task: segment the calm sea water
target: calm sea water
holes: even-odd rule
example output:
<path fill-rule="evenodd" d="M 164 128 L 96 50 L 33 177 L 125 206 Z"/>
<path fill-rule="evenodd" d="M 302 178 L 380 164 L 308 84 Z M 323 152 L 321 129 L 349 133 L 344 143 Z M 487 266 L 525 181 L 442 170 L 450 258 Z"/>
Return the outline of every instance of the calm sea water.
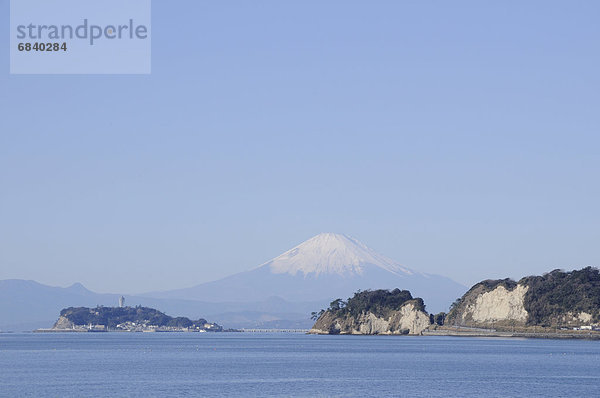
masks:
<path fill-rule="evenodd" d="M 458 397 L 473 396 L 496 397 L 531 397 L 600 396 L 600 341 L 574 341 L 382 336 L 322 336 L 276 333 L 166 334 L 90 333 L 86 334 L 0 334 L 0 395 L 12 397 L 146 396 L 308 396 L 374 397 L 389 396 Z"/>

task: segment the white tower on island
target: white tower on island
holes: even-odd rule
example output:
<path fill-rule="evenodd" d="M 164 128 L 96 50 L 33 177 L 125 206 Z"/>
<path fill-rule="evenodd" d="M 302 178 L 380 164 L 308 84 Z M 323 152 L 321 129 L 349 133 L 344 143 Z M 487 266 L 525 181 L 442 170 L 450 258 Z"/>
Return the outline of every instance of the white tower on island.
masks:
<path fill-rule="evenodd" d="M 119 299 L 119 306 L 120 308 L 124 307 L 124 303 L 125 299 L 122 295 Z"/>

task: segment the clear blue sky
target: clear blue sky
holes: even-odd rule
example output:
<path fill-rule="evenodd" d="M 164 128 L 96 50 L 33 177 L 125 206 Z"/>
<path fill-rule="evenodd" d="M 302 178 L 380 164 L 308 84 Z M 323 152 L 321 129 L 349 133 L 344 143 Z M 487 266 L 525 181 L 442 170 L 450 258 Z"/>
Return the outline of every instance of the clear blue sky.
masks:
<path fill-rule="evenodd" d="M 23 278 L 64 286 L 79 281 L 99 292 L 138 292 L 188 286 L 254 267 L 322 231 L 350 234 L 368 245 L 414 269 L 447 275 L 467 285 L 489 277 L 517 277 L 556 269 L 600 264 L 600 26 L 598 1 L 361 1 L 153 1 L 153 63 L 151 76 L 9 76 L 8 0 L 1 0 L 0 77 L 0 279 Z"/>

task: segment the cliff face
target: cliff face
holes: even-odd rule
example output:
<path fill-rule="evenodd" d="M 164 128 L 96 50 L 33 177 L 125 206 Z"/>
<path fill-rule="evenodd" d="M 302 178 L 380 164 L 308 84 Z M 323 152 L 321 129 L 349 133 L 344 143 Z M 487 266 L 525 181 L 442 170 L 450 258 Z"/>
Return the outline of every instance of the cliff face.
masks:
<path fill-rule="evenodd" d="M 71 329 L 75 327 L 74 323 L 64 316 L 60 316 L 58 320 L 56 322 L 53 327 L 53 329 Z"/>
<path fill-rule="evenodd" d="M 524 297 L 529 288 L 526 286 L 518 285 L 511 289 L 504 286 L 498 286 L 491 290 L 487 291 L 481 286 L 467 293 L 462 299 L 462 305 L 455 311 L 450 313 L 450 321 L 457 322 L 462 325 L 472 325 L 485 324 L 495 322 L 513 322 L 521 324 L 525 324 L 528 318 L 528 314 L 524 307 Z"/>
<path fill-rule="evenodd" d="M 312 328 L 309 333 L 322 334 L 419 334 L 430 325 L 428 313 L 424 311 L 422 299 L 412 299 L 409 292 L 403 291 L 409 296 L 403 297 L 404 301 L 399 304 L 397 300 L 395 306 L 377 305 L 393 296 L 394 292 L 380 291 L 359 293 L 353 298 L 348 301 L 348 306 L 340 309 L 331 308 L 323 313 Z M 382 297 L 378 292 L 385 292 Z M 389 296 L 385 296 L 386 292 Z"/>
<path fill-rule="evenodd" d="M 469 310 L 473 319 L 477 322 L 487 322 L 496 319 L 503 319 L 512 320 L 520 322 L 526 322 L 528 314 L 524 307 L 524 298 L 527 291 L 528 287 L 519 284 L 515 289 L 511 291 L 501 286 L 498 287 L 492 291 L 483 294 L 477 297 L 476 302 Z"/>
<path fill-rule="evenodd" d="M 557 270 L 542 276 L 525 277 L 518 282 L 509 279 L 501 280 L 487 280 L 474 285 L 465 295 L 454 304 L 445 324 L 480 327 L 518 325 L 526 326 L 539 325 L 545 326 L 554 325 L 588 325 L 600 321 L 600 275 L 597 269 L 589 267 L 579 271 L 565 272 Z"/>

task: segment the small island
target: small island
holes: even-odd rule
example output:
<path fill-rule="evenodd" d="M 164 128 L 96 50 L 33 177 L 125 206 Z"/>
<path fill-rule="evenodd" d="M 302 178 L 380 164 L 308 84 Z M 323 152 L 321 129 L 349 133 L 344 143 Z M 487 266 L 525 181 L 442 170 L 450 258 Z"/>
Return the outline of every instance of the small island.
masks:
<path fill-rule="evenodd" d="M 98 306 L 94 308 L 82 307 L 71 307 L 61 310 L 59 318 L 51 329 L 39 329 L 35 332 L 166 332 L 220 332 L 225 331 L 222 326 L 215 323 L 211 323 L 204 319 L 192 320 L 185 317 L 171 317 L 155 309 L 141 306 L 131 307 L 110 307 Z"/>
<path fill-rule="evenodd" d="M 346 301 L 339 299 L 333 301 L 328 309 L 312 314 L 316 322 L 309 333 L 314 334 L 353 334 L 412 335 L 419 334 L 430 325 L 430 316 L 425 310 L 425 306 L 421 298 L 414 298 L 408 290 L 393 289 L 395 290 L 372 290 L 360 291 Z"/>

